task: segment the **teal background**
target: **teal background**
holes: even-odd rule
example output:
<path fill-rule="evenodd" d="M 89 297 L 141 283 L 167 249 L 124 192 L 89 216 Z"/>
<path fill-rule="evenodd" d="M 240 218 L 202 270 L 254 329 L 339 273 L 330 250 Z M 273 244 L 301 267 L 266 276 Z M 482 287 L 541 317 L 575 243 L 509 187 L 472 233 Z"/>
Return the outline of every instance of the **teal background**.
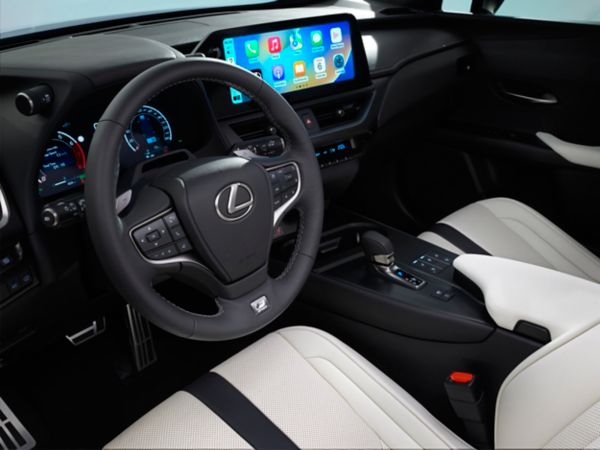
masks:
<path fill-rule="evenodd" d="M 596 0 L 505 0 L 503 4 L 495 15 L 530 19 L 565 22 L 584 22 L 600 24 L 600 1 Z M 471 0 L 443 0 L 443 10 L 447 12 L 470 12 Z"/>

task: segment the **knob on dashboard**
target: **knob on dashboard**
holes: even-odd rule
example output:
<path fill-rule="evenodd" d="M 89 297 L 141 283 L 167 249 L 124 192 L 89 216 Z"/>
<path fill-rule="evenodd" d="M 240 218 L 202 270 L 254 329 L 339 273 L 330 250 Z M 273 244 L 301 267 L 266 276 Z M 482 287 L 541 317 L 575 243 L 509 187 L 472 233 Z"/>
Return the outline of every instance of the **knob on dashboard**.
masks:
<path fill-rule="evenodd" d="M 52 208 L 48 207 L 42 210 L 42 221 L 44 225 L 49 228 L 55 228 L 59 226 L 60 222 L 59 214 Z"/>
<path fill-rule="evenodd" d="M 50 107 L 54 99 L 54 95 L 51 87 L 45 84 L 41 84 L 20 92 L 16 95 L 15 102 L 16 107 L 23 115 L 30 116 L 42 112 Z"/>

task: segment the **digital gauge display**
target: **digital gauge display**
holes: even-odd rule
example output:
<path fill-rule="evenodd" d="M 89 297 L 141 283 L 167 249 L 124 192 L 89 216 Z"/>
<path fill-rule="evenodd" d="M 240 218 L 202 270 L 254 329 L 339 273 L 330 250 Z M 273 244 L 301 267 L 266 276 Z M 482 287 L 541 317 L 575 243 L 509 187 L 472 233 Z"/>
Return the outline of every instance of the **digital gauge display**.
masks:
<path fill-rule="evenodd" d="M 131 121 L 130 127 L 125 131 L 125 140 L 130 150 L 137 154 L 142 154 L 144 159 L 151 159 L 159 155 L 169 151 L 169 145 L 173 138 L 171 127 L 165 116 L 157 109 L 148 105 L 143 105 Z"/>
<path fill-rule="evenodd" d="M 84 185 L 86 178 L 86 163 L 87 153 L 97 125 L 96 118 L 89 115 L 84 117 L 73 117 L 63 123 L 51 138 L 46 146 L 38 177 L 38 190 L 41 197 L 47 197 Z M 135 167 L 139 164 L 167 153 L 172 150 L 174 139 L 171 125 L 165 114 L 155 107 L 148 105 L 143 105 L 132 119 L 124 134 L 120 152 L 120 170 L 127 170 Z"/>
<path fill-rule="evenodd" d="M 45 150 L 42 164 L 38 176 L 38 183 L 40 195 L 52 194 L 64 191 L 83 184 L 85 179 L 86 155 L 80 143 L 70 135 L 63 131 L 58 131 L 55 136 L 49 142 Z"/>

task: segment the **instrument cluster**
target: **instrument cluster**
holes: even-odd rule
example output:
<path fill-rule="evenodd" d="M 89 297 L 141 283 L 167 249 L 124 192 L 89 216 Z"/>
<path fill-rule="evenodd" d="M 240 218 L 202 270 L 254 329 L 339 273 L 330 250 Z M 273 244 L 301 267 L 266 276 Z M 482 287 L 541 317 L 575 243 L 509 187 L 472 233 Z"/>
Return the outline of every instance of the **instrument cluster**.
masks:
<path fill-rule="evenodd" d="M 121 147 L 120 166 L 121 171 L 132 168 L 143 162 L 150 160 L 178 149 L 197 150 L 209 137 L 210 132 L 208 128 L 199 134 L 198 125 L 205 121 L 205 102 L 200 94 L 198 85 L 188 86 L 187 91 L 192 90 L 198 98 L 198 107 L 181 108 L 181 99 L 192 100 L 194 96 L 181 87 L 167 91 L 152 101 L 140 107 L 124 134 Z M 100 116 L 107 105 L 92 100 L 90 104 L 86 103 L 77 107 L 52 135 L 45 147 L 37 181 L 39 195 L 44 198 L 51 197 L 73 190 L 84 185 L 86 180 L 86 161 L 91 141 Z"/>

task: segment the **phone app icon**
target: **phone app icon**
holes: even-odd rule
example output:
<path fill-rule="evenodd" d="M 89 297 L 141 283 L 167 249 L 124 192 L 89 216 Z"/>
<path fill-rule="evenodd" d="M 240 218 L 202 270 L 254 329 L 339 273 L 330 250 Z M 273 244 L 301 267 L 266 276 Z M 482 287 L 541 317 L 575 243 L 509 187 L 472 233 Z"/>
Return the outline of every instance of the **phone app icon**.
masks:
<path fill-rule="evenodd" d="M 277 36 L 272 37 L 268 38 L 268 46 L 269 52 L 273 54 L 281 52 L 282 49 L 281 44 L 281 39 Z"/>
<path fill-rule="evenodd" d="M 258 41 L 256 40 L 248 40 L 250 41 L 245 41 L 245 44 L 244 44 L 246 56 L 249 58 L 254 58 L 259 56 L 259 48 Z"/>
<path fill-rule="evenodd" d="M 302 49 L 303 45 L 302 37 L 299 31 L 300 30 L 295 30 L 289 35 L 290 48 L 295 51 Z"/>
<path fill-rule="evenodd" d="M 306 65 L 304 61 L 298 61 L 293 64 L 294 75 L 296 77 L 301 77 L 305 75 L 306 73 Z"/>
<path fill-rule="evenodd" d="M 340 27 L 335 27 L 330 29 L 330 37 L 333 44 L 342 42 L 342 31 Z"/>
<path fill-rule="evenodd" d="M 280 81 L 285 79 L 285 73 L 283 65 L 274 65 L 272 69 L 272 75 L 274 80 L 276 81 Z"/>
<path fill-rule="evenodd" d="M 345 61 L 344 55 L 340 53 L 334 55 L 333 60 L 334 66 L 338 69 L 340 69 L 344 67 Z"/>
<path fill-rule="evenodd" d="M 324 57 L 318 57 L 314 59 L 313 64 L 314 62 L 314 67 L 315 73 L 322 73 L 326 71 L 326 62 Z"/>
<path fill-rule="evenodd" d="M 316 47 L 324 45 L 323 44 L 323 38 L 322 33 L 320 30 L 316 30 L 311 32 L 310 37 L 312 46 Z"/>

